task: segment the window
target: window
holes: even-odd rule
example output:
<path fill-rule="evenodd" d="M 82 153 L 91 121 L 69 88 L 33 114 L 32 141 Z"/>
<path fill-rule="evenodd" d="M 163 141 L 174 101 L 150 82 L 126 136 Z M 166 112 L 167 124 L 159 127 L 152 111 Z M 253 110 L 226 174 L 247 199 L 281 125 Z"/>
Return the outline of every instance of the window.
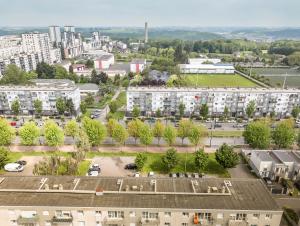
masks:
<path fill-rule="evenodd" d="M 95 211 L 95 215 L 98 217 L 100 217 L 102 215 L 101 211 Z"/>
<path fill-rule="evenodd" d="M 184 226 L 188 226 L 188 223 L 183 223 L 180 225 Z"/>
<path fill-rule="evenodd" d="M 200 219 L 211 220 L 211 215 L 213 214 L 209 213 L 199 213 L 198 215 Z"/>
<path fill-rule="evenodd" d="M 260 215 L 261 214 L 253 214 L 253 218 L 255 219 L 259 219 Z"/>
<path fill-rule="evenodd" d="M 187 212 L 183 212 L 182 215 L 186 217 L 189 217 L 189 213 Z"/>
<path fill-rule="evenodd" d="M 142 212 L 142 218 L 147 219 L 158 219 L 158 213 L 153 213 L 149 212 L 151 213 L 147 212 Z"/>
<path fill-rule="evenodd" d="M 265 218 L 268 219 L 272 219 L 272 214 L 266 214 Z"/>
<path fill-rule="evenodd" d="M 217 215 L 217 219 L 223 219 L 223 213 L 218 213 Z"/>
<path fill-rule="evenodd" d="M 122 211 L 108 211 L 108 218 L 124 218 L 124 212 Z"/>
<path fill-rule="evenodd" d="M 83 217 L 84 216 L 84 212 L 82 210 L 78 210 L 80 211 L 77 211 L 78 215 L 78 217 Z"/>
<path fill-rule="evenodd" d="M 171 226 L 171 224 L 166 222 L 164 225 L 167 226 Z"/>
<path fill-rule="evenodd" d="M 237 213 L 236 216 L 236 220 L 246 220 L 246 216 L 248 215 L 241 213 Z"/>
<path fill-rule="evenodd" d="M 171 217 L 171 212 L 166 212 L 164 213 L 165 217 Z"/>
<path fill-rule="evenodd" d="M 134 211 L 130 211 L 130 215 L 129 213 L 130 217 L 135 217 L 135 215 L 136 215 Z"/>
<path fill-rule="evenodd" d="M 45 216 L 49 216 L 49 212 L 48 211 L 44 211 L 41 213 Z"/>

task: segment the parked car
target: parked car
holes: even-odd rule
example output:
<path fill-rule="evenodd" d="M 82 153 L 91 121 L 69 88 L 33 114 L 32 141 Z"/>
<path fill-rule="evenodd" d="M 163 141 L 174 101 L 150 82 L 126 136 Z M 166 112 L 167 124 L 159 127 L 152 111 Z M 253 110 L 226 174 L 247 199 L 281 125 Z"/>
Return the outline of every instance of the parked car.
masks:
<path fill-rule="evenodd" d="M 193 176 L 189 173 L 185 173 L 185 177 L 190 178 Z"/>
<path fill-rule="evenodd" d="M 177 178 L 177 177 L 176 173 L 170 173 L 169 176 L 173 178 Z"/>
<path fill-rule="evenodd" d="M 4 170 L 10 172 L 22 172 L 24 169 L 24 165 L 22 165 L 18 163 L 9 163 L 4 166 Z"/>
<path fill-rule="evenodd" d="M 272 185 L 272 182 L 270 178 L 265 177 L 264 179 L 263 177 L 263 179 L 267 185 Z"/>
<path fill-rule="evenodd" d="M 199 178 L 199 174 L 197 173 L 193 173 L 193 177 L 195 178 Z"/>
<path fill-rule="evenodd" d="M 182 178 L 184 177 L 184 174 L 182 173 L 176 173 L 177 177 Z"/>
<path fill-rule="evenodd" d="M 135 172 L 133 176 L 136 177 L 140 177 L 140 173 L 138 172 L 136 172 L 136 174 Z"/>
<path fill-rule="evenodd" d="M 130 163 L 126 165 L 125 165 L 124 169 L 129 170 L 136 170 L 137 169 L 137 165 L 134 163 Z"/>
<path fill-rule="evenodd" d="M 151 171 L 151 172 L 148 173 L 148 177 L 154 177 L 155 175 L 155 173 Z"/>
<path fill-rule="evenodd" d="M 99 174 L 101 172 L 101 168 L 100 168 L 99 164 L 92 164 L 89 169 L 89 171 L 97 171 Z"/>
<path fill-rule="evenodd" d="M 99 172 L 97 171 L 89 171 L 87 174 L 87 176 L 98 176 L 99 174 Z"/>

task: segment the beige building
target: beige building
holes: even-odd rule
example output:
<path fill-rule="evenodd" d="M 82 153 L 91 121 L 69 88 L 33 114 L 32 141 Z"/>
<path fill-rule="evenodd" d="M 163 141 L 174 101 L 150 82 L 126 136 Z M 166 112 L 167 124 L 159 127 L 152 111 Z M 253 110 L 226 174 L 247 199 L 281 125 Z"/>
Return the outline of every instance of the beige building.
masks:
<path fill-rule="evenodd" d="M 177 226 L 201 225 L 210 226 L 279 226 L 282 214 L 282 210 L 278 207 L 261 180 L 255 179 L 232 179 L 228 180 L 212 178 L 206 179 L 184 178 L 131 178 L 75 177 L 46 177 L 0 177 L 0 225 L 11 226 L 15 225 L 38 226 L 60 225 L 67 226 L 100 226 L 104 225 L 115 226 L 138 226 L 142 225 Z"/>

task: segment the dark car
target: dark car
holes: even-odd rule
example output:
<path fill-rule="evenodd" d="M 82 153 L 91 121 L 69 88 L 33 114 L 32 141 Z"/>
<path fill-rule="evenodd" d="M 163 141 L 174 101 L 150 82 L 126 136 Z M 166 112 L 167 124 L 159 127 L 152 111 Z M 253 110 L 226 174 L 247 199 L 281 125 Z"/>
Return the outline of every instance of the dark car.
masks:
<path fill-rule="evenodd" d="M 21 165 L 25 166 L 27 163 L 25 160 L 20 160 L 18 161 L 15 162 Z"/>
<path fill-rule="evenodd" d="M 99 165 L 98 164 L 94 164 L 92 165 L 91 165 L 88 171 L 90 172 L 93 171 L 97 171 L 99 174 L 101 171 L 101 169 Z"/>
<path fill-rule="evenodd" d="M 126 165 L 125 166 L 124 168 L 128 170 L 136 170 L 137 169 L 137 165 L 135 163 L 131 163 Z"/>
<path fill-rule="evenodd" d="M 193 176 L 189 173 L 185 173 L 185 177 L 190 178 Z"/>
<path fill-rule="evenodd" d="M 177 177 L 182 178 L 186 176 L 182 173 L 177 173 L 177 175 L 176 173 Z"/>
<path fill-rule="evenodd" d="M 177 175 L 174 173 L 170 173 L 169 176 L 173 178 L 177 178 Z"/>

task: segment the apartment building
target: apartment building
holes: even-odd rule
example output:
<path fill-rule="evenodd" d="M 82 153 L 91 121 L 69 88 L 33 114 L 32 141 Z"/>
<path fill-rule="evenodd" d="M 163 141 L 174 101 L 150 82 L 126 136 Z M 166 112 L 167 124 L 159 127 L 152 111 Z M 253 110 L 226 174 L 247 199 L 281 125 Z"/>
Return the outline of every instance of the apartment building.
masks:
<path fill-rule="evenodd" d="M 63 54 L 63 58 L 65 59 L 74 58 L 82 54 L 84 50 L 81 35 L 80 33 L 75 33 L 75 27 L 73 26 L 65 26 L 64 29 L 62 41 Z"/>
<path fill-rule="evenodd" d="M 142 113 L 148 115 L 155 114 L 156 110 L 159 109 L 167 115 L 174 115 L 178 113 L 178 108 L 181 102 L 185 105 L 185 114 L 189 115 L 193 113 L 198 115 L 200 106 L 206 103 L 209 109 L 209 114 L 214 115 L 222 115 L 226 106 L 232 116 L 241 116 L 245 115 L 245 111 L 250 101 L 254 101 L 256 105 L 255 116 L 265 116 L 273 112 L 279 117 L 289 116 L 293 108 L 300 105 L 300 90 L 296 89 L 282 89 L 250 88 L 177 88 L 155 87 L 129 87 L 127 91 L 127 112 L 130 113 L 135 105 L 139 107 Z"/>
<path fill-rule="evenodd" d="M 55 46 L 58 47 L 58 45 L 62 42 L 61 31 L 59 26 L 49 26 L 49 35 L 51 43 Z"/>
<path fill-rule="evenodd" d="M 265 178 L 269 178 L 272 180 L 278 181 L 282 178 L 286 179 L 297 180 L 300 176 L 300 151 L 278 150 L 243 150 L 242 152 L 248 159 L 250 165 L 256 174 L 260 177 Z"/>
<path fill-rule="evenodd" d="M 16 225 L 45 226 L 59 225 L 70 226 L 138 226 L 142 225 L 161 226 L 185 226 L 200 225 L 207 226 L 214 225 L 219 226 L 223 225 L 234 226 L 279 226 L 282 215 L 282 211 L 273 199 L 261 180 L 255 179 L 232 179 L 228 180 L 213 178 L 206 179 L 172 178 L 142 178 L 70 177 L 42 176 L 38 177 L 0 177 L 0 225 Z"/>
<path fill-rule="evenodd" d="M 0 114 L 11 114 L 11 106 L 14 100 L 19 100 L 20 106 L 21 114 L 30 114 L 34 113 L 34 101 L 38 99 L 42 101 L 43 114 L 47 115 L 51 115 L 57 112 L 56 105 L 56 101 L 58 98 L 71 99 L 73 102 L 75 111 L 79 113 L 80 105 L 80 93 L 79 89 L 73 82 L 69 80 L 47 79 L 34 79 L 36 80 L 31 80 L 32 84 L 28 85 L 20 86 L 10 85 L 4 86 L 0 86 Z"/>
<path fill-rule="evenodd" d="M 146 60 L 144 59 L 133 59 L 130 64 L 130 72 L 134 73 L 138 73 L 136 74 L 143 72 L 143 71 L 146 67 Z"/>

